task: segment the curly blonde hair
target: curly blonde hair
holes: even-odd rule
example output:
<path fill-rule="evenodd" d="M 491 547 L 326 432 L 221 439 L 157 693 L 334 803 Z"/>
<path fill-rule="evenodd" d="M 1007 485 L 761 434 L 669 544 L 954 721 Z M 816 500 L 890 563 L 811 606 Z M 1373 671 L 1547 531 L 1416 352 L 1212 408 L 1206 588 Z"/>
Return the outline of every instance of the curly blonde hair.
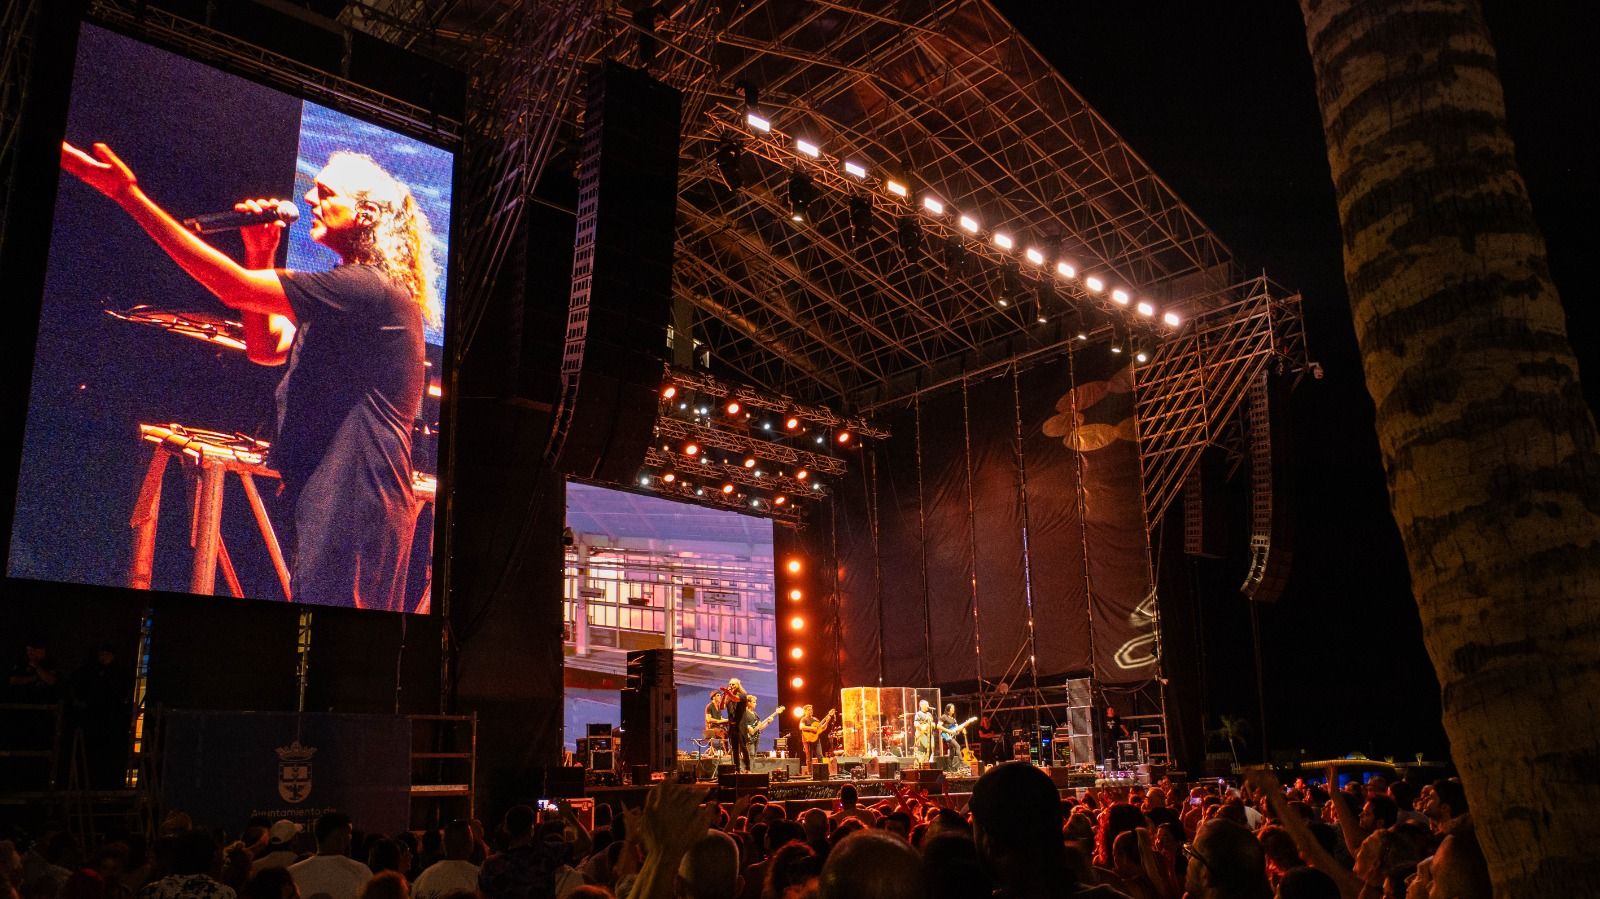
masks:
<path fill-rule="evenodd" d="M 357 230 L 346 249 L 346 262 L 375 265 L 415 300 L 424 323 L 437 328 L 441 321 L 440 303 L 435 287 L 438 269 L 432 253 L 432 231 L 428 218 L 408 188 L 366 154 L 339 150 L 331 155 L 323 171 L 335 170 L 342 188 L 354 199 L 358 213 L 366 206 L 376 211 L 371 225 Z"/>

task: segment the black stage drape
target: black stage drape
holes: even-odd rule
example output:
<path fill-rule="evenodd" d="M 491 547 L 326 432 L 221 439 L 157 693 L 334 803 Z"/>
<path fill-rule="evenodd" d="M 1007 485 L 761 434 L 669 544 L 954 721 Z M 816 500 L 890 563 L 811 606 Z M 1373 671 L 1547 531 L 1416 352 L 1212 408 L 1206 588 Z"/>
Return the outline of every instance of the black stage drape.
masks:
<path fill-rule="evenodd" d="M 913 407 L 878 416 L 893 432 L 888 440 L 864 449 L 834 496 L 832 543 L 839 558 L 839 676 L 842 685 L 917 685 L 1017 679 L 1025 686 L 1032 655 L 1040 678 L 1090 673 L 1107 684 L 1133 684 L 1155 675 L 1152 579 L 1144 514 L 1130 369 L 1105 347 L 1088 347 L 1024 371 L 1007 370 L 919 398 Z"/>

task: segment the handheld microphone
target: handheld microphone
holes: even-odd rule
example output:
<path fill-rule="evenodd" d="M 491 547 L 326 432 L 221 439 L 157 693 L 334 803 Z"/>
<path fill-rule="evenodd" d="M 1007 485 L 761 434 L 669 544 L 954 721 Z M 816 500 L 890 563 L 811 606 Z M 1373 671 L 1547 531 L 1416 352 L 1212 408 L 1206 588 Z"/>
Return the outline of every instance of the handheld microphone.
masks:
<path fill-rule="evenodd" d="M 299 219 L 299 212 L 295 204 L 281 200 L 276 205 L 259 212 L 241 212 L 232 210 L 195 216 L 181 220 L 183 228 L 202 235 L 217 233 L 277 221 L 291 225 Z"/>

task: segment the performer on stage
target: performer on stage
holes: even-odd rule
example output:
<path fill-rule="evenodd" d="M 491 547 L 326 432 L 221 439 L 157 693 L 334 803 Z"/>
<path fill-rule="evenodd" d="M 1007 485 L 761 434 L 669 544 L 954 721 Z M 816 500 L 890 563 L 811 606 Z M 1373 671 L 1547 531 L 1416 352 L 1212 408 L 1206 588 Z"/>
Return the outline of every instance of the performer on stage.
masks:
<path fill-rule="evenodd" d="M 705 717 L 703 738 L 706 742 L 706 752 L 713 757 L 725 754 L 728 749 L 728 711 L 723 690 L 718 689 L 710 692 L 709 699 L 704 712 Z"/>
<path fill-rule="evenodd" d="M 947 704 L 939 720 L 940 744 L 940 755 L 959 755 L 961 750 L 956 736 L 962 732 L 959 719 L 955 716 L 955 705 Z"/>
<path fill-rule="evenodd" d="M 760 720 L 755 711 L 756 697 L 745 692 L 735 705 L 729 719 L 730 737 L 734 762 L 736 771 L 751 771 L 752 745 L 757 738 L 754 728 L 758 725 Z"/>
<path fill-rule="evenodd" d="M 339 254 L 341 265 L 324 273 L 291 271 L 272 268 L 284 225 L 280 221 L 240 229 L 246 257 L 242 266 L 184 227 L 142 191 L 132 170 L 104 144 L 94 144 L 93 155 L 63 143 L 61 168 L 117 203 L 179 267 L 228 306 L 241 312 L 249 359 L 262 365 L 288 365 L 277 391 L 278 421 L 269 461 L 283 476 L 284 497 L 293 514 L 291 589 L 296 601 L 393 610 L 404 609 L 406 575 L 417 511 L 411 483 L 411 432 L 425 386 L 423 324 L 438 319 L 428 221 L 409 190 L 364 154 L 335 152 L 304 198 L 312 206 L 311 238 Z M 235 206 L 238 211 L 260 212 L 277 201 L 249 199 Z"/>
<path fill-rule="evenodd" d="M 914 750 L 916 758 L 923 763 L 931 762 L 935 746 L 934 732 L 936 725 L 936 719 L 927 700 L 920 700 L 913 722 L 914 736 Z"/>
<path fill-rule="evenodd" d="M 808 767 L 814 762 L 821 761 L 825 752 L 822 740 L 835 711 L 831 710 L 820 720 L 815 717 L 812 705 L 808 704 L 803 707 L 803 715 L 799 723 L 801 733 L 802 763 Z"/>

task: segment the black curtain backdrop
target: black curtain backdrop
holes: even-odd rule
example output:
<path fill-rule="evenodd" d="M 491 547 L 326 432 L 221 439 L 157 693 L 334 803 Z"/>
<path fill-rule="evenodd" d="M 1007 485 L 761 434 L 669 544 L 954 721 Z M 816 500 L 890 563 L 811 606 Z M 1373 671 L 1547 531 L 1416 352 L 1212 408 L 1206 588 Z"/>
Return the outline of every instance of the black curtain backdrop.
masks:
<path fill-rule="evenodd" d="M 1129 369 L 1104 347 L 1090 347 L 1021 372 L 1008 370 L 921 398 L 914 407 L 879 416 L 893 436 L 863 452 L 834 496 L 833 539 L 839 559 L 840 682 L 842 686 L 1011 681 L 1015 687 L 1087 672 L 1106 684 L 1137 684 L 1155 676 L 1153 596 Z"/>

